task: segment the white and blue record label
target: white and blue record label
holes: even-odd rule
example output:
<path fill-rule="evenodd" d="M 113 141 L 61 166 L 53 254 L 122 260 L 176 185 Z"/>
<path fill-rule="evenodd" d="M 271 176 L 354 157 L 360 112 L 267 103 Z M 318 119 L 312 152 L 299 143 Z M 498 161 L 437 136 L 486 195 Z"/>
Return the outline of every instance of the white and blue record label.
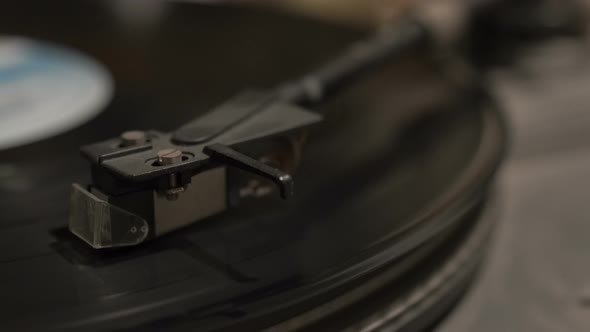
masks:
<path fill-rule="evenodd" d="M 105 68 L 93 60 L 74 50 L 48 43 L 22 38 L 0 36 L 0 150 L 34 142 L 66 131 L 86 122 L 98 114 L 110 101 L 113 90 L 112 78 Z"/>

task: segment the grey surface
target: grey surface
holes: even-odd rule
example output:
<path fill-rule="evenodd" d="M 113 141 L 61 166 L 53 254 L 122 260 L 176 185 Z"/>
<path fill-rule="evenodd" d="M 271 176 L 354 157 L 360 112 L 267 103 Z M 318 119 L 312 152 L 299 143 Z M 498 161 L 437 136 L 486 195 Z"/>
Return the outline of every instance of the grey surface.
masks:
<path fill-rule="evenodd" d="M 462 331 L 590 331 L 590 53 L 587 45 L 580 45 L 566 39 L 544 45 L 528 54 L 516 70 L 498 72 L 493 75 L 497 94 L 505 107 L 513 130 L 513 144 L 509 159 L 501 173 L 499 181 L 499 199 L 501 207 L 501 222 L 488 261 L 475 285 L 458 307 L 438 328 L 439 332 Z"/>

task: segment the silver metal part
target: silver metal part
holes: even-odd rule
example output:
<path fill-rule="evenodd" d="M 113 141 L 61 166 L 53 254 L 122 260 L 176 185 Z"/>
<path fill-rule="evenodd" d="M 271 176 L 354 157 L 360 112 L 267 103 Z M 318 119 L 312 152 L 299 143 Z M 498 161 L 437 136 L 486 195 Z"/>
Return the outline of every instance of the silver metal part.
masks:
<path fill-rule="evenodd" d="M 118 247 L 135 245 L 142 242 L 146 239 L 149 232 L 149 227 L 145 219 L 139 216 L 117 207 L 91 193 L 78 184 L 73 184 L 70 199 L 70 206 L 69 227 L 70 231 L 94 248 L 98 249 L 103 248 Z"/>
<path fill-rule="evenodd" d="M 163 165 L 170 165 L 178 163 L 182 161 L 182 153 L 180 150 L 171 148 L 169 149 L 165 149 L 158 151 L 157 155 L 158 157 L 158 164 Z"/>
<path fill-rule="evenodd" d="M 178 163 L 182 161 L 182 152 L 177 149 L 169 148 L 171 149 L 165 149 L 158 151 L 157 155 L 158 157 L 157 163 L 163 166 L 172 165 Z M 169 184 L 171 188 L 165 191 L 164 192 L 166 199 L 170 201 L 176 201 L 178 198 L 180 193 L 184 192 L 187 189 L 178 185 L 178 178 L 177 174 L 170 174 L 168 178 Z"/>
<path fill-rule="evenodd" d="M 122 146 L 133 146 L 145 144 L 147 141 L 147 136 L 145 132 L 141 131 L 134 130 L 132 131 L 127 131 L 122 134 L 121 135 Z"/>
<path fill-rule="evenodd" d="M 226 170 L 223 166 L 195 175 L 191 180 L 191 184 L 187 186 L 182 195 L 178 195 L 176 200 L 170 201 L 166 196 L 154 191 L 154 203 L 155 235 L 157 236 L 174 230 L 223 211 L 227 208 L 226 177 Z"/>

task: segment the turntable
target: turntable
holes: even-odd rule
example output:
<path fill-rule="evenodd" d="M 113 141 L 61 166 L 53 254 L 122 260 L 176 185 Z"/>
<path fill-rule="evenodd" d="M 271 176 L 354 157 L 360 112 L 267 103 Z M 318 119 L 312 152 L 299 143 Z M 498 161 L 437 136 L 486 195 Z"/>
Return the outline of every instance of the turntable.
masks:
<path fill-rule="evenodd" d="M 138 14 L 129 11 L 128 2 L 57 1 L 46 3 L 23 1 L 7 4 L 0 31 L 7 36 L 0 39 L 0 243 L 1 326 L 6 330 L 57 331 L 97 330 L 185 331 L 342 331 L 412 331 L 432 328 L 460 299 L 472 283 L 487 252 L 495 222 L 494 178 L 507 150 L 507 125 L 482 69 L 441 40 L 436 24 L 419 15 L 407 15 L 375 33 L 361 28 L 320 21 L 289 13 L 242 5 L 221 6 L 179 2 L 151 3 Z"/>

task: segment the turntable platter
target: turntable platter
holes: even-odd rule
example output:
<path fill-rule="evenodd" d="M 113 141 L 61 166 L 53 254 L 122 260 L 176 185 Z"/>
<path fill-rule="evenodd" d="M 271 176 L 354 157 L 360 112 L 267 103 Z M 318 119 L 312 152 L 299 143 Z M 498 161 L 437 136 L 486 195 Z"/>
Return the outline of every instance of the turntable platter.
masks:
<path fill-rule="evenodd" d="M 473 95 L 448 97 L 445 86 L 424 66 L 409 60 L 357 85 L 324 107 L 330 121 L 314 131 L 297 176 L 297 196 L 292 202 L 260 205 L 254 202 L 137 247 L 105 252 L 92 251 L 66 230 L 69 183 L 84 177 L 81 159 L 76 158 L 77 145 L 119 133 L 131 124 L 143 126 L 159 125 L 172 128 L 229 94 L 230 90 L 246 84 L 257 74 L 257 83 L 264 85 L 291 73 L 276 73 L 276 68 L 289 67 L 277 60 L 286 51 L 269 42 L 268 27 L 280 26 L 287 34 L 303 36 L 307 29 L 316 29 L 318 37 L 317 58 L 359 33 L 286 17 L 272 18 L 262 12 L 227 8 L 220 17 L 241 22 L 234 27 L 212 18 L 222 9 L 174 4 L 152 38 L 140 44 L 110 50 L 97 29 L 75 31 L 65 37 L 80 47 L 89 36 L 95 36 L 103 47 L 90 51 L 112 70 L 117 87 L 113 101 L 96 120 L 73 131 L 39 143 L 3 152 L 11 163 L 4 164 L 4 175 L 0 175 L 0 193 L 7 198 L 0 203 L 0 211 L 8 217 L 0 222 L 0 291 L 3 295 L 0 318 L 9 329 L 105 330 L 138 327 L 149 329 L 248 330 L 270 327 L 321 304 L 398 262 L 404 261 L 396 276 L 415 267 L 415 260 L 440 248 L 451 231 L 463 225 L 480 203 L 504 153 L 505 131 L 500 115 L 490 100 Z M 229 56 L 213 62 L 206 54 L 196 62 L 194 56 L 208 52 L 209 46 L 218 54 L 234 54 L 241 48 L 253 51 L 250 58 L 232 64 Z M 192 33 L 219 31 L 219 39 L 201 39 L 199 47 L 173 38 Z M 247 27 L 252 30 L 241 32 L 254 47 L 218 42 L 225 36 L 237 33 Z M 139 69 L 128 68 L 132 50 L 156 50 L 138 58 Z M 287 70 L 293 71 L 319 59 L 289 59 L 298 65 Z M 420 89 L 416 80 L 393 78 L 388 71 L 402 72 L 407 77 L 420 77 Z M 0 23 L 15 33 L 22 31 L 14 21 Z M 202 75 L 196 80 L 191 73 L 178 74 L 188 67 Z M 51 39 L 51 30 L 38 31 L 36 35 Z M 57 22 L 52 22 L 56 36 L 62 33 Z M 228 66 L 236 70 L 212 70 L 216 66 Z M 173 61 L 166 57 L 175 54 L 186 55 Z M 252 66 L 264 62 L 268 70 Z M 431 102 L 424 102 L 424 96 L 433 96 Z M 161 92 L 157 98 L 149 93 L 154 91 Z M 199 100 L 189 108 L 189 100 Z"/>

